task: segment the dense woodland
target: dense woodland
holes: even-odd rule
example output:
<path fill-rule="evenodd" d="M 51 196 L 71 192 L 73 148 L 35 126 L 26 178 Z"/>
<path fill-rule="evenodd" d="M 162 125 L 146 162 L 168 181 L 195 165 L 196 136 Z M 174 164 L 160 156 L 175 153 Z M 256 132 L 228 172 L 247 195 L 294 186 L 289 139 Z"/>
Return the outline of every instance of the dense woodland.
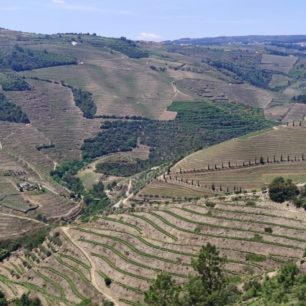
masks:
<path fill-rule="evenodd" d="M 92 96 L 90 92 L 75 88 L 71 87 L 76 105 L 80 108 L 83 113 L 83 116 L 90 119 L 94 118 L 95 114 L 96 114 L 97 108 Z"/>
<path fill-rule="evenodd" d="M 26 114 L 22 111 L 20 107 L 17 106 L 8 99 L 4 94 L 0 93 L 0 120 L 2 121 L 6 121 L 18 123 L 28 123 L 30 122 Z"/>
<path fill-rule="evenodd" d="M 272 72 L 263 69 L 259 69 L 257 65 L 250 65 L 248 66 L 244 65 L 240 65 L 236 63 L 221 61 L 212 61 L 208 63 L 218 69 L 222 69 L 227 70 L 235 74 L 237 80 L 249 82 L 251 84 L 258 87 L 264 88 L 268 88 L 268 85 L 272 78 Z"/>
<path fill-rule="evenodd" d="M 1 84 L 3 90 L 6 91 L 26 91 L 31 90 L 31 86 L 26 82 L 24 78 L 21 77 L 16 74 L 10 73 L 0 73 L 0 86 Z"/>
<path fill-rule="evenodd" d="M 120 151 L 129 151 L 136 147 L 138 139 L 141 144 L 148 145 L 150 149 L 149 159 L 144 161 L 139 160 L 137 163 L 105 163 L 97 166 L 99 171 L 110 174 L 127 176 L 160 164 L 177 160 L 181 158 L 187 154 L 204 147 L 210 145 L 257 130 L 270 127 L 272 123 L 264 119 L 262 111 L 233 103 L 227 103 L 197 102 L 193 103 L 187 102 L 174 102 L 169 109 L 178 113 L 176 119 L 172 121 L 139 120 L 135 121 L 107 121 L 101 126 L 102 130 L 99 135 L 94 138 L 86 140 L 82 148 L 84 158 L 91 159 L 101 156 Z"/>
<path fill-rule="evenodd" d="M 77 60 L 69 55 L 62 55 L 49 52 L 46 50 L 43 51 L 39 50 L 29 49 L 16 45 L 13 49 L 0 50 L 0 68 L 5 69 L 11 69 L 15 71 L 22 71 L 35 69 L 39 68 L 57 66 L 62 65 L 77 64 Z"/>

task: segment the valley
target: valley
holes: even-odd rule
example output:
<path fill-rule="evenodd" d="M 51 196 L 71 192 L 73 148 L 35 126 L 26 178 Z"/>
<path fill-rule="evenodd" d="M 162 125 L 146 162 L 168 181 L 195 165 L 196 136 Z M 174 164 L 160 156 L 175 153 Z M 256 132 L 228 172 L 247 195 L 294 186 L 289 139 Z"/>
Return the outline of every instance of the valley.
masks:
<path fill-rule="evenodd" d="M 107 38 L 92 34 L 67 33 L 48 35 L 25 33 L 0 29 L 0 290 L 10 302 L 28 293 L 33 297 L 38 297 L 42 305 L 147 305 L 146 294 L 160 273 L 164 272 L 183 288 L 189 279 L 196 276 L 193 263 L 202 247 L 209 243 L 215 245 L 224 261 L 224 273 L 229 284 L 238 289 L 236 305 L 264 305 L 260 296 L 245 297 L 248 290 L 243 288 L 254 281 L 261 282 L 269 273 L 276 274 L 289 262 L 297 265 L 301 273 L 305 273 L 306 221 L 304 186 L 306 177 L 306 81 L 305 50 L 294 43 L 296 37 L 223 38 L 222 42 L 201 40 L 153 42 L 133 41 L 126 38 Z M 269 187 L 276 177 L 283 177 L 297 186 L 299 194 L 279 204 L 270 200 Z"/>

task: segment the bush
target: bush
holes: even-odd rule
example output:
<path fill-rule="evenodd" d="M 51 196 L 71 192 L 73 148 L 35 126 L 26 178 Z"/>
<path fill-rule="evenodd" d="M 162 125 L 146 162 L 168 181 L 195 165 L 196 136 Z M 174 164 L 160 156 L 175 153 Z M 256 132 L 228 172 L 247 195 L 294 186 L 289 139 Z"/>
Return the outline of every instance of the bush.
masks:
<path fill-rule="evenodd" d="M 255 207 L 256 206 L 256 202 L 252 200 L 249 200 L 246 202 L 246 206 L 253 207 Z"/>
<path fill-rule="evenodd" d="M 267 227 L 263 230 L 267 233 L 271 233 L 270 234 L 274 231 L 273 230 L 271 227 Z"/>
<path fill-rule="evenodd" d="M 112 279 L 109 277 L 105 277 L 105 279 L 104 280 L 107 287 L 111 287 L 110 286 L 112 283 Z"/>
<path fill-rule="evenodd" d="M 258 262 L 262 262 L 266 260 L 266 257 L 264 255 L 254 254 L 249 253 L 249 254 L 246 255 L 246 259 L 247 261 Z"/>
<path fill-rule="evenodd" d="M 293 200 L 299 193 L 299 191 L 296 185 L 289 179 L 286 180 L 282 177 L 276 177 L 269 186 L 269 196 L 272 201 L 281 203 L 287 200 Z"/>

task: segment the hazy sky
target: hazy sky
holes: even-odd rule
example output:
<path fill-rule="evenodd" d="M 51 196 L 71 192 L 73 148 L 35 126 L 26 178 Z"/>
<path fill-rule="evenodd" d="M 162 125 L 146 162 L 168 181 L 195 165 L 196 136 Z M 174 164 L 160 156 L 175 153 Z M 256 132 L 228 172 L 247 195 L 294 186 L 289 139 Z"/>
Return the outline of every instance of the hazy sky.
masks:
<path fill-rule="evenodd" d="M 173 39 L 185 37 L 205 37 L 227 35 L 265 34 L 306 34 L 306 0 L 0 0 L 0 27 L 18 30 L 45 33 L 70 32 L 87 32 L 116 37 L 125 36 L 134 39 L 147 39 L 158 40 Z"/>

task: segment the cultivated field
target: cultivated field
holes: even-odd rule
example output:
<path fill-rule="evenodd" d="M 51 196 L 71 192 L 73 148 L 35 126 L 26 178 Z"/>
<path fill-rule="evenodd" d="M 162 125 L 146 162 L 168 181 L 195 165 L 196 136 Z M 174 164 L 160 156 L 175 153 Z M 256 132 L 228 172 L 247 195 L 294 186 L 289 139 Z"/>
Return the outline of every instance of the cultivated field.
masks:
<path fill-rule="evenodd" d="M 50 238 L 43 244 L 44 248 L 34 250 L 28 254 L 18 253 L 0 265 L 0 278 L 1 288 L 12 297 L 12 292 L 21 292 L 31 288 L 50 306 L 55 301 L 61 305 L 79 302 L 86 296 L 101 302 L 102 293 L 117 305 L 132 305 L 143 299 L 143 293 L 159 272 L 167 271 L 180 283 L 184 282 L 192 271 L 190 263 L 202 245 L 209 242 L 215 244 L 226 259 L 225 272 L 238 283 L 250 278 L 260 277 L 266 272 L 273 271 L 288 261 L 297 261 L 302 257 L 306 242 L 306 216 L 304 211 L 286 205 L 274 204 L 261 195 L 248 194 L 241 196 L 235 196 L 175 204 L 139 206 L 135 212 L 125 212 L 96 217 L 94 221 L 61 228 L 59 237 L 61 244 Z M 112 283 L 107 286 L 104 280 L 109 277 Z M 46 257 L 46 249 L 53 254 Z"/>
<path fill-rule="evenodd" d="M 149 199 L 197 197 L 219 193 L 223 193 L 247 190 L 258 190 L 266 186 L 277 176 L 281 176 L 290 178 L 297 183 L 301 183 L 305 182 L 306 176 L 306 146 L 304 141 L 306 134 L 305 122 L 296 122 L 294 127 L 292 123 L 287 126 L 278 126 L 268 130 L 252 133 L 246 136 L 230 140 L 217 145 L 211 146 L 187 156 L 173 166 L 169 172 L 153 181 L 140 191 L 138 196 L 143 199 Z"/>
<path fill-rule="evenodd" d="M 58 84 L 33 80 L 29 82 L 33 89 L 27 92 L 14 92 L 9 94 L 10 98 L 25 111 L 29 118 L 32 126 L 44 135 L 46 139 L 38 143 L 48 145 L 53 144 L 55 148 L 45 149 L 41 150 L 46 156 L 54 162 L 60 163 L 65 160 L 78 159 L 82 156 L 80 149 L 84 139 L 92 137 L 99 131 L 100 121 L 91 119 L 91 120 L 84 118 L 79 108 L 75 106 L 71 90 Z"/>
<path fill-rule="evenodd" d="M 138 62 L 125 58 L 114 58 L 108 59 L 101 53 L 99 59 L 85 59 L 83 63 L 77 66 L 61 67 L 39 69 L 28 73 L 25 75 L 60 81 L 62 80 L 73 86 L 83 88 L 93 93 L 94 99 L 98 109 L 96 115 L 115 115 L 119 116 L 126 115 L 139 115 L 151 118 L 158 119 L 172 102 L 175 95 L 171 83 L 172 79 L 166 74 L 153 71 L 142 61 Z"/>
<path fill-rule="evenodd" d="M 67 236 L 63 234 L 59 237 L 57 232 L 52 232 L 42 245 L 30 251 L 20 251 L 13 254 L 8 260 L 4 260 L 1 264 L 0 271 L 0 285 L 1 291 L 5 292 L 8 298 L 13 298 L 29 291 L 39 297 L 44 305 L 75 305 L 86 299 L 90 299 L 96 303 L 102 304 L 105 298 L 101 293 L 102 291 L 96 284 L 95 278 L 99 276 L 92 272 L 91 262 L 87 260 L 86 255 L 81 252 L 74 244 L 69 241 Z"/>
<path fill-rule="evenodd" d="M 288 73 L 293 67 L 293 65 L 297 62 L 298 58 L 294 56 L 283 56 L 268 54 L 263 54 L 261 61 L 261 67 L 268 70 L 277 71 L 284 73 Z"/>
<path fill-rule="evenodd" d="M 42 216 L 47 219 L 69 219 L 80 211 L 80 207 L 78 203 L 68 199 L 69 194 L 66 189 L 53 182 L 49 176 L 49 172 L 54 166 L 53 161 L 40 151 L 34 147 L 40 143 L 44 143 L 45 139 L 39 131 L 30 125 L 25 125 L 2 122 L 0 132 L 0 195 L 0 214 L 4 215 L 0 239 L 15 237 L 19 235 L 37 229 L 45 224 L 36 220 L 38 215 Z M 43 191 L 27 191 L 21 192 L 17 185 L 26 181 L 37 184 L 43 187 Z"/>
<path fill-rule="evenodd" d="M 186 157 L 172 167 L 172 172 L 179 172 L 179 170 L 207 169 L 209 164 L 213 169 L 216 165 L 221 167 L 222 163 L 226 164 L 230 162 L 234 165 L 241 165 L 245 162 L 254 161 L 256 157 L 259 162 L 260 157 L 263 157 L 265 161 L 268 157 L 272 162 L 274 157 L 279 161 L 282 155 L 284 160 L 290 155 L 290 160 L 301 159 L 304 153 L 306 158 L 306 143 L 303 141 L 306 136 L 306 125 L 303 121 L 301 128 L 298 121 L 293 128 L 291 122 L 290 126 L 278 126 L 266 131 L 250 134 L 246 136 L 230 140 L 214 146 L 196 152 Z"/>

